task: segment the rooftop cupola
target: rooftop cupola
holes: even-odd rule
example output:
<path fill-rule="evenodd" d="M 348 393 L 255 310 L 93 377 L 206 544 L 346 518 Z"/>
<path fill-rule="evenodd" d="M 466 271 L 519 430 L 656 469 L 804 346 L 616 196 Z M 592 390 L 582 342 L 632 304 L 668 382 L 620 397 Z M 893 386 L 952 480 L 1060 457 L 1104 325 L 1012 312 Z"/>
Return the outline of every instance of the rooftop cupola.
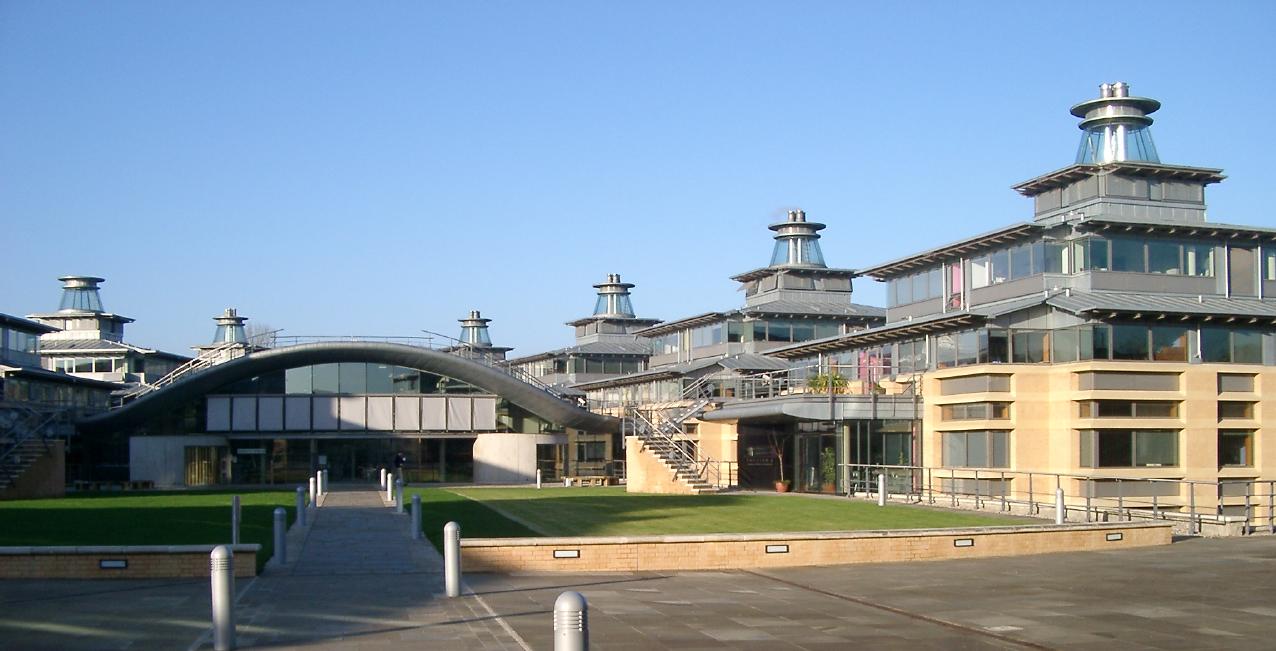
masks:
<path fill-rule="evenodd" d="M 1162 106 L 1156 99 L 1129 96 L 1129 85 L 1124 82 L 1100 84 L 1100 97 L 1079 103 L 1071 108 L 1071 114 L 1082 119 L 1078 126 L 1084 132 L 1077 152 L 1075 164 L 1098 164 L 1131 161 L 1160 163 L 1150 130 L 1153 119 L 1148 116 Z"/>
<path fill-rule="evenodd" d="M 492 319 L 482 318 L 478 310 L 472 310 L 467 318 L 459 319 L 461 326 L 461 333 L 459 340 L 465 344 L 475 347 L 491 347 L 492 345 L 487 325 Z"/>
<path fill-rule="evenodd" d="M 63 284 L 63 290 L 59 310 L 63 312 L 104 312 L 100 296 L 98 284 L 104 282 L 104 278 L 87 276 L 64 276 L 58 278 Z"/>
<path fill-rule="evenodd" d="M 592 285 L 599 291 L 593 315 L 597 316 L 625 318 L 635 318 L 635 314 L 630 297 L 630 290 L 636 285 L 629 283 L 622 283 L 619 274 L 608 274 L 606 281 L 600 284 Z"/>
<path fill-rule="evenodd" d="M 770 225 L 769 229 L 776 232 L 775 241 L 770 267 L 791 267 L 822 268 L 826 267 L 818 240 L 820 239 L 819 231 L 825 228 L 823 223 L 808 222 L 804 211 L 800 210 L 788 211 L 786 221 Z"/>
<path fill-rule="evenodd" d="M 236 309 L 227 307 L 222 314 L 214 318 L 217 325 L 212 344 L 219 345 L 235 343 L 244 344 L 248 342 L 244 324 L 247 318 L 239 316 Z"/>

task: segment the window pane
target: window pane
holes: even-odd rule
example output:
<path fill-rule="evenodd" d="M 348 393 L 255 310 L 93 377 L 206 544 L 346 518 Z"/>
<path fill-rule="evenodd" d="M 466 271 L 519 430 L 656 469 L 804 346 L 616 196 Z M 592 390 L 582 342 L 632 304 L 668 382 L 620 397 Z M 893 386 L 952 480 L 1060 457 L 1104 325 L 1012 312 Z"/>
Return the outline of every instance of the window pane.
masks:
<path fill-rule="evenodd" d="M 1210 277 L 1214 277 L 1214 246 L 1207 244 L 1186 244 L 1184 248 L 1184 265 L 1187 275 Z"/>
<path fill-rule="evenodd" d="M 339 392 L 347 394 L 361 394 L 366 393 L 367 381 L 367 367 L 366 363 L 350 362 L 339 364 Z"/>
<path fill-rule="evenodd" d="M 1096 434 L 1095 430 L 1080 430 L 1080 466 L 1085 467 L 1096 467 L 1096 463 L 1094 446 Z"/>
<path fill-rule="evenodd" d="M 1179 257 L 1180 244 L 1157 241 L 1148 241 L 1148 270 L 1154 273 L 1179 274 L 1181 270 Z"/>
<path fill-rule="evenodd" d="M 393 384 L 392 377 L 395 367 L 383 364 L 371 363 L 367 365 L 367 393 L 389 394 L 393 392 Z"/>
<path fill-rule="evenodd" d="M 987 432 L 967 432 L 967 460 L 969 465 L 976 467 L 985 467 L 989 466 L 988 447 L 988 439 Z"/>
<path fill-rule="evenodd" d="M 991 275 L 990 260 L 986 257 L 971 260 L 971 288 L 977 288 L 984 287 L 990 284 Z"/>
<path fill-rule="evenodd" d="M 1010 279 L 1016 279 L 1026 277 L 1032 274 L 1031 262 L 1031 245 L 1021 245 L 1010 249 L 1010 266 L 1011 264 Z"/>
<path fill-rule="evenodd" d="M 912 299 L 914 302 L 927 299 L 928 297 L 927 291 L 928 289 L 926 272 L 922 272 L 911 277 L 912 287 Z"/>
<path fill-rule="evenodd" d="M 1045 270 L 1045 265 L 1044 244 L 1040 242 L 1036 242 L 1030 246 L 1032 259 L 1029 274 L 1034 275 L 1043 273 Z"/>
<path fill-rule="evenodd" d="M 1122 238 L 1114 238 L 1111 242 L 1112 271 L 1141 272 L 1145 271 L 1144 258 L 1144 246 L 1141 240 Z"/>
<path fill-rule="evenodd" d="M 941 266 L 930 270 L 927 274 L 928 284 L 928 296 L 932 298 L 942 296 L 943 280 L 943 270 Z"/>
<path fill-rule="evenodd" d="M 311 377 L 312 367 L 307 366 L 305 367 L 287 369 L 285 372 L 285 392 L 291 394 L 308 394 L 312 392 Z"/>
<path fill-rule="evenodd" d="M 1106 239 L 1096 237 L 1089 240 L 1089 249 L 1090 259 L 1088 269 L 1106 271 L 1110 269 L 1109 258 L 1109 243 Z"/>
<path fill-rule="evenodd" d="M 1253 466 L 1251 450 L 1252 446 L 1252 433 L 1248 431 L 1236 430 L 1220 430 L 1218 444 L 1218 465 L 1223 466 Z"/>
<path fill-rule="evenodd" d="M 1111 330 L 1110 326 L 1104 325 L 1097 325 L 1092 328 L 1093 359 L 1097 359 L 1102 360 L 1111 358 Z"/>
<path fill-rule="evenodd" d="M 1039 363 L 1045 361 L 1045 333 L 1038 331 L 1018 331 L 1013 333 L 1012 360 L 1017 363 Z"/>
<path fill-rule="evenodd" d="M 989 460 L 989 466 L 1002 468 L 1008 467 L 1009 449 L 1009 432 L 1003 431 L 994 431 L 988 433 L 990 441 Z"/>
<path fill-rule="evenodd" d="M 1008 332 L 1004 330 L 989 329 L 987 332 L 988 337 L 986 362 L 993 363 L 1007 363 L 1010 361 Z"/>
<path fill-rule="evenodd" d="M 945 433 L 943 436 L 943 466 L 966 466 L 966 456 L 965 433 Z"/>
<path fill-rule="evenodd" d="M 1170 466 L 1177 465 L 1177 431 L 1135 431 L 1135 465 L 1142 466 Z"/>
<path fill-rule="evenodd" d="M 1078 273 L 1088 270 L 1087 264 L 1088 258 L 1086 251 L 1088 247 L 1088 240 L 1078 240 L 1071 243 L 1072 259 L 1071 263 L 1072 269 L 1072 273 Z"/>
<path fill-rule="evenodd" d="M 957 336 L 957 365 L 972 365 L 977 363 L 978 355 L 978 337 L 975 331 L 960 332 Z"/>
<path fill-rule="evenodd" d="M 1112 329 L 1113 341 L 1113 359 L 1126 360 L 1149 360 L 1148 335 L 1148 330 L 1145 326 L 1131 325 L 1113 325 Z"/>
<path fill-rule="evenodd" d="M 942 334 L 935 337 L 936 345 L 936 362 L 937 368 L 946 368 L 955 366 L 957 357 L 956 337 L 952 334 Z"/>
<path fill-rule="evenodd" d="M 1065 245 L 1060 243 L 1045 243 L 1041 250 L 1043 254 L 1043 261 L 1044 265 L 1043 270 L 1046 273 L 1067 273 L 1064 269 L 1064 259 Z"/>
<path fill-rule="evenodd" d="M 337 364 L 323 364 L 314 366 L 312 371 L 313 379 L 313 389 L 314 393 L 334 393 L 338 392 L 339 386 L 338 380 L 339 374 Z"/>
<path fill-rule="evenodd" d="M 1153 359 L 1159 361 L 1187 361 L 1187 330 L 1181 327 L 1169 326 L 1155 326 L 1151 328 L 1152 338 L 1152 347 Z"/>
<path fill-rule="evenodd" d="M 1004 282 L 1009 279 L 1010 266 L 1009 253 L 1007 250 L 1001 250 L 990 255 L 991 267 L 991 284 L 995 284 Z"/>
<path fill-rule="evenodd" d="M 1259 332 L 1240 330 L 1232 331 L 1233 347 L 1233 361 L 1237 363 L 1262 363 L 1262 336 Z"/>
<path fill-rule="evenodd" d="M 1201 357 L 1204 362 L 1231 362 L 1230 341 L 1230 333 L 1226 329 L 1218 328 L 1202 328 L 1200 332 Z"/>
<path fill-rule="evenodd" d="M 1099 430 L 1097 434 L 1098 441 L 1097 462 L 1097 467 L 1129 467 L 1133 465 L 1131 433 L 1129 430 L 1119 430 L 1115 431 Z"/>
<path fill-rule="evenodd" d="M 1077 354 L 1078 334 L 1077 330 L 1069 328 L 1070 329 L 1059 329 L 1051 332 L 1052 338 L 1052 360 L 1055 362 L 1069 362 L 1077 360 Z"/>

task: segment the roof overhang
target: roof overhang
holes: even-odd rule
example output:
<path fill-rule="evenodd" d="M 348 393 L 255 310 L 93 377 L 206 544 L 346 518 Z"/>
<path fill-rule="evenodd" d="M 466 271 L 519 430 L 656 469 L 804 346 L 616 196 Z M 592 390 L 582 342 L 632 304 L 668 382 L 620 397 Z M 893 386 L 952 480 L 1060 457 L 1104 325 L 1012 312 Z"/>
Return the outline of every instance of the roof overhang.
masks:
<path fill-rule="evenodd" d="M 858 346 L 885 343 L 984 322 L 986 318 L 982 315 L 964 312 L 958 314 L 913 322 L 898 322 L 882 327 L 819 340 L 815 340 L 779 349 L 767 350 L 767 355 L 787 359 L 791 359 L 829 352 L 835 352 Z"/>
<path fill-rule="evenodd" d="M 835 268 L 795 266 L 774 266 L 755 269 L 731 277 L 731 279 L 740 282 L 747 282 L 778 274 L 802 275 L 844 278 L 851 279 L 861 274 L 855 270 Z"/>
<path fill-rule="evenodd" d="M 1089 217 L 1077 223 L 1078 228 L 1101 233 L 1139 234 L 1153 234 L 1170 236 L 1211 238 L 1265 242 L 1276 241 L 1276 230 L 1249 226 L 1205 222 L 1185 223 L 1129 219 L 1107 219 L 1100 217 Z"/>
<path fill-rule="evenodd" d="M 667 322 L 634 332 L 636 336 L 649 337 L 659 336 L 684 329 L 712 323 L 724 320 L 732 312 L 710 312 L 674 321 Z"/>
<path fill-rule="evenodd" d="M 1019 241 L 1043 227 L 1037 223 L 1021 223 L 1002 228 L 896 260 L 859 270 L 858 275 L 868 276 L 880 281 L 906 274 L 923 267 L 927 267 L 959 257 L 971 255 L 992 248 Z"/>
<path fill-rule="evenodd" d="M 1099 164 L 1075 164 L 1034 178 L 1011 187 L 1024 196 L 1032 197 L 1052 189 L 1063 187 L 1087 177 L 1104 173 L 1123 172 L 1136 176 L 1172 180 L 1190 180 L 1207 184 L 1221 181 L 1225 179 L 1221 169 L 1194 167 L 1130 161 Z"/>

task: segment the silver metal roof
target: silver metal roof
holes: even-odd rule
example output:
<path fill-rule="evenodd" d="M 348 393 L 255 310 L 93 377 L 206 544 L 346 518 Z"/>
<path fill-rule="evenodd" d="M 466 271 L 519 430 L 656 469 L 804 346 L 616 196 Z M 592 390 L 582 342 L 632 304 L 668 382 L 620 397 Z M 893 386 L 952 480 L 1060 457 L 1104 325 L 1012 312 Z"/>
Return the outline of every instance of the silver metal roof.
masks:
<path fill-rule="evenodd" d="M 1047 299 L 1044 303 L 1075 314 L 1090 313 L 1145 314 L 1149 316 L 1159 314 L 1173 314 L 1199 316 L 1210 318 L 1225 317 L 1248 317 L 1268 319 L 1276 319 L 1276 300 L 1271 300 L 1203 295 L 1197 296 L 1116 292 L 1101 292 L 1081 293 L 1074 291 L 1070 295 L 1058 294 Z"/>
<path fill-rule="evenodd" d="M 852 317 L 885 317 L 885 309 L 879 307 L 852 303 L 847 304 L 785 300 L 776 300 L 743 308 L 739 311 L 744 315 L 763 314 L 784 314 Z"/>

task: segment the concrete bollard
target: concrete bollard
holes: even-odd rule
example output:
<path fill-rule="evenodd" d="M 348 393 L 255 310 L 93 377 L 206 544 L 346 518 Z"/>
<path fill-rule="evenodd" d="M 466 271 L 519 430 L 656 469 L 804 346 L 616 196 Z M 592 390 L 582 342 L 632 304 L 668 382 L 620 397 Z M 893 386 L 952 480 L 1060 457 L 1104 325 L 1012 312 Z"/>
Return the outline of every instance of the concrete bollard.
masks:
<path fill-rule="evenodd" d="M 885 506 L 886 502 L 886 478 L 884 473 L 878 473 L 878 506 Z"/>
<path fill-rule="evenodd" d="M 538 490 L 542 488 L 542 473 L 541 469 L 536 469 L 536 487 Z"/>
<path fill-rule="evenodd" d="M 317 508 L 318 504 L 316 492 L 316 482 L 314 477 L 310 477 L 308 482 L 309 486 L 309 501 L 311 506 Z"/>
<path fill-rule="evenodd" d="M 445 581 L 446 593 L 448 597 L 458 597 L 460 593 L 461 570 L 460 563 L 460 526 L 455 522 L 448 522 L 444 528 L 444 545 Z"/>
<path fill-rule="evenodd" d="M 305 489 L 297 486 L 296 491 L 295 506 L 297 514 L 297 524 L 301 526 L 306 526 L 306 496 Z"/>
<path fill-rule="evenodd" d="M 240 544 L 241 502 L 240 496 L 236 495 L 232 496 L 231 507 L 231 543 L 234 545 Z"/>
<path fill-rule="evenodd" d="M 324 488 L 322 480 L 322 471 L 316 471 L 314 479 L 316 483 L 317 489 L 317 495 L 322 496 L 324 492 Z"/>
<path fill-rule="evenodd" d="M 422 536 L 422 523 L 421 498 L 419 494 L 413 494 L 411 501 L 412 523 L 412 539 L 419 540 Z"/>
<path fill-rule="evenodd" d="M 588 640 L 587 603 L 583 595 L 574 591 L 567 591 L 560 594 L 555 602 L 553 615 L 554 635 L 554 651 L 588 651 Z"/>
<path fill-rule="evenodd" d="M 286 510 L 282 507 L 278 507 L 274 510 L 273 517 L 274 521 L 273 528 L 275 556 L 281 566 L 287 563 L 286 544 Z"/>
<path fill-rule="evenodd" d="M 321 477 L 322 491 L 325 495 L 330 491 L 329 472 L 328 468 L 321 471 Z"/>
<path fill-rule="evenodd" d="M 235 581 L 233 567 L 233 551 L 225 545 L 217 545 L 210 554 L 210 572 L 213 637 L 213 647 L 215 651 L 229 651 L 236 648 L 236 638 L 234 608 Z"/>
<path fill-rule="evenodd" d="M 404 483 L 401 476 L 395 480 L 395 506 L 397 514 L 404 514 Z"/>
<path fill-rule="evenodd" d="M 564 477 L 564 487 L 571 487 L 572 483 L 571 478 L 569 477 Z"/>
<path fill-rule="evenodd" d="M 380 469 L 380 489 L 384 490 L 386 486 L 387 482 L 387 471 L 384 467 Z"/>
<path fill-rule="evenodd" d="M 1064 492 L 1062 488 L 1057 488 L 1055 498 L 1055 523 L 1059 525 L 1063 524 L 1066 520 L 1066 510 L 1064 499 Z"/>
<path fill-rule="evenodd" d="M 392 491 L 394 478 L 393 472 L 387 475 L 387 482 L 385 488 L 385 500 L 389 501 L 393 500 L 393 495 Z"/>

